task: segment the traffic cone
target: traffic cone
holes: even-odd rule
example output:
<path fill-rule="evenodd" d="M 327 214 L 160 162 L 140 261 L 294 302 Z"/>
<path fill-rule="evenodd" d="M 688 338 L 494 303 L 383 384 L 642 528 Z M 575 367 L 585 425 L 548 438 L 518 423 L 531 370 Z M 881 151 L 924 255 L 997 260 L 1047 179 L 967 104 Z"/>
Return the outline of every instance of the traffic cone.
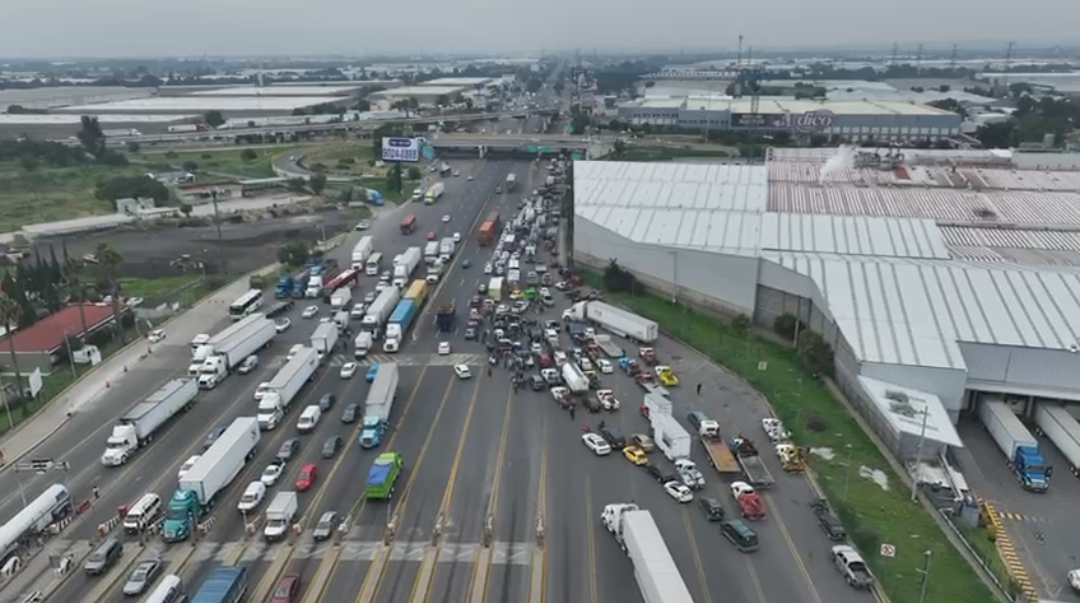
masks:
<path fill-rule="evenodd" d="M 127 373 L 128 371 L 128 367 L 125 363 L 123 370 L 124 373 Z"/>
<path fill-rule="evenodd" d="M 108 380 L 106 380 L 105 385 L 106 388 L 110 388 L 111 386 L 111 382 Z"/>

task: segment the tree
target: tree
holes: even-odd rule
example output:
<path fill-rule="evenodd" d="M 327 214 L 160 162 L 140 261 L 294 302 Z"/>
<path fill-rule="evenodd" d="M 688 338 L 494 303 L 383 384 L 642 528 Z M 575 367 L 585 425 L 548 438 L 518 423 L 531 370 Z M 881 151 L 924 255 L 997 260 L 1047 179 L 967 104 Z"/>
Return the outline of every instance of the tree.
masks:
<path fill-rule="evenodd" d="M 295 241 L 283 244 L 279 246 L 277 255 L 279 263 L 291 267 L 298 267 L 304 265 L 310 257 L 310 251 L 306 243 Z"/>
<path fill-rule="evenodd" d="M 179 210 L 184 216 L 189 218 L 194 208 L 189 204 L 183 203 L 179 206 Z"/>
<path fill-rule="evenodd" d="M 85 115 L 81 117 L 81 128 L 76 135 L 85 150 L 92 155 L 99 157 L 104 153 L 105 147 L 105 138 L 97 118 Z"/>
<path fill-rule="evenodd" d="M 258 156 L 257 152 L 255 150 L 248 148 L 250 149 L 244 149 L 240 154 L 242 159 L 246 161 L 251 161 L 255 160 Z"/>
<path fill-rule="evenodd" d="M 25 157 L 20 160 L 20 165 L 22 169 L 28 172 L 34 171 L 41 165 L 38 159 L 31 157 Z"/>
<path fill-rule="evenodd" d="M 308 186 L 315 195 L 321 195 L 324 190 L 325 190 L 327 182 L 327 176 L 322 173 L 315 173 L 310 178 L 308 182 Z"/>
<path fill-rule="evenodd" d="M 83 279 L 85 270 L 85 266 L 82 261 L 70 257 L 66 257 L 64 267 L 64 286 L 69 296 L 78 301 L 83 337 L 87 333 L 88 329 L 85 313 L 85 306 L 87 286 Z"/>
<path fill-rule="evenodd" d="M 119 252 L 108 242 L 101 242 L 95 250 L 95 255 L 101 265 L 104 279 L 112 298 L 113 318 L 115 326 L 123 344 L 127 343 L 125 334 L 120 322 L 120 289 L 119 272 L 123 259 Z"/>
<path fill-rule="evenodd" d="M 205 112 L 204 119 L 205 123 L 212 128 L 216 129 L 225 124 L 226 121 L 221 112 L 216 110 Z"/>
<path fill-rule="evenodd" d="M 141 145 L 137 142 L 131 141 L 126 144 L 126 148 L 129 153 L 138 153 L 141 149 Z"/>
<path fill-rule="evenodd" d="M 403 190 L 403 170 L 400 162 L 394 164 L 394 165 L 390 172 L 390 178 L 389 182 L 391 189 L 399 193 Z"/>
<path fill-rule="evenodd" d="M 413 166 L 408 169 L 407 175 L 409 180 L 420 180 L 422 176 L 419 168 Z"/>
<path fill-rule="evenodd" d="M 7 340 L 12 369 L 16 377 L 16 381 L 21 396 L 22 390 L 22 377 L 14 342 L 13 332 L 14 326 L 18 324 L 20 315 L 20 304 L 7 295 L 8 291 L 5 289 L 4 295 L 0 297 L 0 322 L 7 333 L 6 340 Z"/>
<path fill-rule="evenodd" d="M 614 153 L 616 156 L 620 156 L 624 154 L 627 147 L 626 142 L 621 139 L 617 139 L 613 145 L 614 149 Z"/>
<path fill-rule="evenodd" d="M 410 97 L 408 100 L 408 105 L 410 110 L 415 110 L 419 108 L 420 104 L 416 97 Z"/>
<path fill-rule="evenodd" d="M 169 200 L 169 191 L 163 184 L 153 179 L 142 176 L 119 176 L 98 183 L 96 193 L 99 198 L 113 201 L 126 198 L 152 198 L 159 203 Z"/>

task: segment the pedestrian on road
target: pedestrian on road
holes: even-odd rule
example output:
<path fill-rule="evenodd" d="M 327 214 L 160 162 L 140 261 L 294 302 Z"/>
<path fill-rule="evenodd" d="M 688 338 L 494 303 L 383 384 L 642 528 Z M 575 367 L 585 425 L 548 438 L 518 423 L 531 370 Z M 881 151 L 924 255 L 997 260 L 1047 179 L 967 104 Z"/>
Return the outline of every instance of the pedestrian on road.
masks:
<path fill-rule="evenodd" d="M 95 485 L 92 489 L 93 498 L 96 500 L 100 499 L 100 491 L 99 487 Z"/>
<path fill-rule="evenodd" d="M 575 420 L 575 417 L 576 411 L 574 406 L 570 406 L 569 409 L 569 413 L 572 420 Z"/>
<path fill-rule="evenodd" d="M 702 388 L 702 384 L 700 383 L 698 383 L 696 387 L 696 394 L 700 396 Z"/>

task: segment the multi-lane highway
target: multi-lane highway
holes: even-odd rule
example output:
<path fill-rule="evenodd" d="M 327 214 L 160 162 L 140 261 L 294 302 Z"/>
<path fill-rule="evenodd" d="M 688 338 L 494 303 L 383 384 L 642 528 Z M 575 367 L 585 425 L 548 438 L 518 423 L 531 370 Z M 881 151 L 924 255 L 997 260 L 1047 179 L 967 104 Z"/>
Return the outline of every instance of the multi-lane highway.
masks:
<path fill-rule="evenodd" d="M 425 241 L 429 229 L 441 237 L 461 232 L 464 244 L 399 354 L 374 356 L 401 364 L 401 389 L 391 418 L 392 428 L 380 449 L 401 452 L 407 466 L 392 503 L 363 501 L 364 478 L 375 453 L 356 446 L 357 426 L 340 423 L 341 409 L 350 402 L 362 403 L 369 389 L 361 375 L 342 381 L 337 368 L 352 357 L 346 348 L 332 358 L 294 408 L 312 403 L 325 392 L 337 393 L 338 404 L 302 442 L 302 449 L 275 491 L 289 489 L 304 461 L 318 462 L 321 474 L 313 490 L 300 495 L 303 533 L 292 543 L 267 545 L 258 535 L 248 537 L 236 504 L 245 485 L 256 478 L 284 440 L 297 434 L 291 423 L 264 435 L 258 454 L 223 497 L 207 535 L 196 543 L 166 546 L 153 540 L 144 552 L 134 547 L 105 578 L 89 578 L 77 571 L 68 576 L 49 601 L 119 601 L 122 581 L 138 555 L 162 555 L 168 571 L 181 573 L 190 594 L 215 563 L 244 563 L 252 570 L 249 600 L 263 602 L 281 576 L 298 574 L 303 580 L 301 600 L 367 603 L 459 601 L 495 602 L 640 601 L 630 563 L 598 522 L 603 504 L 634 501 L 652 512 L 696 601 L 708 603 L 730 600 L 764 603 L 870 601 L 871 595 L 850 591 L 828 561 L 828 542 L 813 522 L 808 505 L 813 495 L 803 477 L 786 475 L 767 454 L 778 483 L 766 497 L 770 518 L 757 525 L 763 547 L 751 556 L 738 553 L 694 506 L 678 505 L 644 472 L 617 455 L 597 459 L 580 443 L 582 413 L 573 419 L 552 402 L 548 392 L 512 391 L 508 370 L 487 371 L 482 345 L 464 340 L 462 319 L 483 275 L 490 248 L 478 247 L 474 234 L 480 217 L 495 209 L 506 217 L 547 173 L 536 162 L 455 162 L 461 177 L 444 179 L 447 193 L 434 205 L 413 204 L 380 213 L 369 232 L 387 259 Z M 27 477 L 23 485 L 31 498 L 56 480 L 85 495 L 96 484 L 103 495 L 95 506 L 51 541 L 51 553 L 85 552 L 97 526 L 147 490 L 167 497 L 176 486 L 176 468 L 199 449 L 207 432 L 223 422 L 254 412 L 253 390 L 280 368 L 290 345 L 307 339 L 317 321 L 300 319 L 303 302 L 291 314 L 293 328 L 280 335 L 253 375 L 232 377 L 217 389 L 202 395 L 195 409 L 168 428 L 159 440 L 125 467 L 107 470 L 97 462 L 110 422 L 132 403 L 187 368 L 190 338 L 210 325 L 223 327 L 225 306 L 177 321 L 151 359 L 113 386 L 92 409 L 72 421 L 34 453 L 72 462 L 70 474 Z M 764 406 L 747 386 L 673 342 L 661 342 L 660 355 L 681 373 L 685 386 L 672 394 L 680 417 L 693 406 L 758 439 Z M 647 429 L 636 410 L 641 395 L 627 376 L 604 375 L 604 385 L 616 390 L 625 407 L 605 419 L 628 434 Z M 328 509 L 350 518 L 342 541 L 316 544 L 310 536 L 314 521 Z M 15 474 L 0 473 L 0 520 L 12 517 L 20 505 Z M 458 308 L 459 324 L 450 334 L 438 334 L 433 323 L 433 308 L 452 299 Z M 48 575 L 33 583 L 29 570 L 1 592 L 0 601 L 13 601 L 47 581 Z M 348 444 L 334 460 L 319 457 L 324 439 L 341 434 Z M 522 186 L 512 194 L 493 193 L 511 169 Z M 707 471 L 708 493 L 727 502 L 726 485 Z M 411 236 L 398 233 L 398 223 L 406 213 L 414 213 L 419 226 Z M 473 379 L 457 380 L 451 367 L 458 362 L 472 365 Z M 343 260 L 361 233 L 355 233 L 333 254 Z M 545 526 L 545 547 L 535 546 L 537 520 Z M 450 356 L 435 355 L 440 339 L 452 342 Z M 557 306 L 544 317 L 554 317 L 566 305 L 560 294 Z M 706 383 L 705 396 L 694 396 L 695 382 Z M 700 447 L 694 448 L 695 461 L 707 469 Z M 360 291 L 371 291 L 373 279 L 363 278 Z"/>

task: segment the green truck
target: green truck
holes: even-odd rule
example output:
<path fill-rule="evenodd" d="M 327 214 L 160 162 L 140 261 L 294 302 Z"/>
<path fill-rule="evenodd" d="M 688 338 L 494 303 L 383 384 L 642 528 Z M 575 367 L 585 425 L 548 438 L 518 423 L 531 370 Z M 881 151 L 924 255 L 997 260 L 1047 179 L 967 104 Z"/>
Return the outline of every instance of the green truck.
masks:
<path fill-rule="evenodd" d="M 380 454 L 376 458 L 369 471 L 366 482 L 365 497 L 370 500 L 387 500 L 392 498 L 396 486 L 396 482 L 404 465 L 401 455 L 396 452 L 385 452 Z"/>

